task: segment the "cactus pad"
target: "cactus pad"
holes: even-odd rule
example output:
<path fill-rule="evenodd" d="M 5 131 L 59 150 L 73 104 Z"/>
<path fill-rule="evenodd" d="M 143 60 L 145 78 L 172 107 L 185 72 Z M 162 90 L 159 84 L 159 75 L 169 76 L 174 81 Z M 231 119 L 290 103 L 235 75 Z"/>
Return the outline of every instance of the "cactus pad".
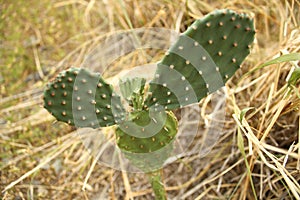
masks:
<path fill-rule="evenodd" d="M 116 130 L 117 145 L 130 162 L 141 170 L 145 172 L 153 171 L 161 168 L 166 160 L 168 159 L 173 149 L 173 144 L 177 131 L 178 122 L 174 114 L 170 111 L 153 112 L 145 111 L 141 111 L 137 112 L 130 113 L 130 121 L 124 121 Z"/>
<path fill-rule="evenodd" d="M 203 18 L 195 21 L 179 38 L 175 44 L 170 48 L 166 55 L 158 64 L 154 79 L 151 81 L 149 91 L 151 95 L 147 98 L 146 105 L 149 106 L 158 105 L 163 106 L 167 109 L 175 109 L 187 105 L 198 102 L 204 97 L 222 87 L 225 83 L 235 72 L 240 66 L 242 62 L 250 52 L 250 46 L 253 42 L 255 33 L 253 20 L 244 14 L 238 14 L 230 10 L 218 10 L 209 14 Z"/>
<path fill-rule="evenodd" d="M 167 112 L 161 111 L 152 113 L 148 111 L 139 111 L 130 113 L 130 119 L 120 124 L 116 131 L 117 143 L 121 150 L 128 151 L 134 153 L 147 153 L 159 150 L 172 142 L 177 132 L 177 119 L 171 111 Z"/>
<path fill-rule="evenodd" d="M 56 119 L 78 127 L 90 127 L 95 128 L 109 126 L 121 122 L 124 118 L 124 110 L 121 104 L 120 99 L 113 91 L 112 86 L 106 83 L 98 73 L 94 73 L 82 68 L 71 68 L 62 72 L 56 77 L 54 81 L 47 85 L 47 87 L 44 92 L 44 106 Z"/>

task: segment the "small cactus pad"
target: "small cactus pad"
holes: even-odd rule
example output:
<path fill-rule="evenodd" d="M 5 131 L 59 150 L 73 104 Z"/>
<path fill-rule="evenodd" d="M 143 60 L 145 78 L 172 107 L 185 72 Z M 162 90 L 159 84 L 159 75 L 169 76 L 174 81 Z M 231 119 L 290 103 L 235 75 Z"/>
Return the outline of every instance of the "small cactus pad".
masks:
<path fill-rule="evenodd" d="M 167 112 L 163 111 L 151 113 L 148 109 L 148 111 L 142 111 L 134 112 L 130 113 L 129 121 L 124 121 L 116 130 L 117 144 L 121 150 L 133 153 L 148 153 L 156 151 L 164 147 L 172 142 L 176 135 L 177 131 L 177 120 L 175 116 L 171 111 Z"/>
<path fill-rule="evenodd" d="M 88 127 L 95 128 L 113 125 L 122 121 L 124 117 L 124 110 L 121 104 L 120 99 L 113 91 L 112 86 L 106 83 L 98 73 L 92 73 L 83 68 L 72 68 L 61 72 L 52 83 L 48 84 L 44 92 L 44 106 L 56 119 L 78 127 Z"/>
<path fill-rule="evenodd" d="M 145 104 L 149 107 L 155 105 L 162 106 L 166 109 L 175 109 L 187 105 L 198 102 L 204 97 L 222 87 L 225 83 L 235 72 L 240 66 L 243 61 L 250 52 L 250 46 L 254 39 L 255 32 L 253 22 L 246 14 L 239 14 L 230 10 L 217 10 L 196 21 L 189 27 L 187 31 L 182 34 L 177 41 L 167 52 L 164 58 L 158 64 L 154 79 L 150 82 L 149 95 Z"/>
<path fill-rule="evenodd" d="M 116 132 L 116 136 L 117 144 L 127 159 L 136 167 L 145 172 L 153 171 L 161 168 L 166 160 L 168 159 L 173 149 L 173 144 L 177 131 L 178 122 L 174 114 L 170 111 L 164 111 L 156 112 L 151 109 L 147 111 L 139 111 L 130 113 L 130 121 L 125 121 L 117 127 Z"/>
<path fill-rule="evenodd" d="M 144 98 L 144 89 L 146 81 L 144 78 L 135 77 L 131 79 L 128 78 L 124 80 L 121 80 L 119 83 L 120 90 L 122 95 L 126 100 L 129 104 L 131 106 L 135 109 L 137 110 L 141 110 L 143 108 Z"/>

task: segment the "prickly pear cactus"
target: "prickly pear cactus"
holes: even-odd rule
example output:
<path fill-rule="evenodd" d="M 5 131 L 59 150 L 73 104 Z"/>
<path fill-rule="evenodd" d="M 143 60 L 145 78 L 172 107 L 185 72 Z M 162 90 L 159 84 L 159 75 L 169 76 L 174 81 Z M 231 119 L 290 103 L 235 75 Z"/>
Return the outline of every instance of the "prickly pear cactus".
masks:
<path fill-rule="evenodd" d="M 195 21 L 179 38 L 177 42 L 171 47 L 164 58 L 158 64 L 157 70 L 154 78 L 150 84 L 150 95 L 146 101 L 146 106 L 162 106 L 166 109 L 175 109 L 187 105 L 198 102 L 207 95 L 221 88 L 224 84 L 234 73 L 240 66 L 242 62 L 249 53 L 250 46 L 254 39 L 255 32 L 253 22 L 246 14 L 239 14 L 230 10 L 218 10 L 209 14 L 203 18 Z"/>
<path fill-rule="evenodd" d="M 99 74 L 90 72 L 85 69 L 77 68 L 71 68 L 62 72 L 56 77 L 54 81 L 47 85 L 47 87 L 44 92 L 44 106 L 56 119 L 78 127 L 90 127 L 94 128 L 110 126 L 121 122 L 124 118 L 125 114 L 119 96 L 114 93 L 112 86 L 106 83 Z"/>
<path fill-rule="evenodd" d="M 44 106 L 56 119 L 78 127 L 88 127 L 95 128 L 116 125 L 115 133 L 117 145 L 129 160 L 137 167 L 146 172 L 150 172 L 160 168 L 173 150 L 173 143 L 177 133 L 178 125 L 177 119 L 170 110 L 198 102 L 207 95 L 221 88 L 240 66 L 242 62 L 249 53 L 249 49 L 255 34 L 253 22 L 248 16 L 229 10 L 218 10 L 196 21 L 180 36 L 178 40 L 167 52 L 165 56 L 158 64 L 154 79 L 150 83 L 148 91 L 145 96 L 145 89 L 146 81 L 142 78 L 127 79 L 120 82 L 120 90 L 124 98 L 132 108 L 126 111 L 123 107 L 120 97 L 113 90 L 112 86 L 105 82 L 99 74 L 90 72 L 85 69 L 72 68 L 62 72 L 46 88 L 44 94 Z M 166 194 L 159 175 L 155 173 L 149 173 L 151 183 L 157 199 L 166 199 Z"/>

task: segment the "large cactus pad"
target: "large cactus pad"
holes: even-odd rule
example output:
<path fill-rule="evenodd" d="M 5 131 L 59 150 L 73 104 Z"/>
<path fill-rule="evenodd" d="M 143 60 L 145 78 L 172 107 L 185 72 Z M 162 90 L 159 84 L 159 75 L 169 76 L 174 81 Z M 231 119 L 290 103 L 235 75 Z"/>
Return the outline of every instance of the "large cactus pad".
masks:
<path fill-rule="evenodd" d="M 56 77 L 54 81 L 49 84 L 44 92 L 44 106 L 56 119 L 78 127 L 90 127 L 95 128 L 109 126 L 121 122 L 124 118 L 124 109 L 123 109 L 120 101 L 120 97 L 113 92 L 112 86 L 106 83 L 99 74 L 89 72 L 88 70 L 81 68 L 71 68 L 62 72 Z"/>
<path fill-rule="evenodd" d="M 250 52 L 250 46 L 254 39 L 255 30 L 254 29 L 253 20 L 244 14 L 239 14 L 230 10 L 218 10 L 209 14 L 203 18 L 195 21 L 179 38 L 177 42 L 170 48 L 166 55 L 158 65 L 154 79 L 150 84 L 150 95 L 146 103 L 147 106 L 159 105 L 163 106 L 167 109 L 175 109 L 190 104 L 198 102 L 208 94 L 213 92 L 224 86 L 225 82 L 231 77 L 240 66 L 242 62 Z"/>

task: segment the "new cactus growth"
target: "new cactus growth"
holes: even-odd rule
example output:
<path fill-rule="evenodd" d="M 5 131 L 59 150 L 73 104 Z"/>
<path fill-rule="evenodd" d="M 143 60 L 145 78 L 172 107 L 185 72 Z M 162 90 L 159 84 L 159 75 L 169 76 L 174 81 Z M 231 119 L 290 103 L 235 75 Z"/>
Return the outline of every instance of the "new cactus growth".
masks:
<path fill-rule="evenodd" d="M 154 78 L 150 83 L 148 93 L 145 92 L 146 81 L 142 78 L 127 79 L 120 82 L 120 90 L 123 97 L 132 108 L 128 110 L 124 108 L 120 97 L 114 91 L 112 86 L 105 82 L 103 78 L 98 74 L 90 72 L 85 69 L 72 68 L 60 73 L 53 82 L 48 85 L 44 93 L 44 106 L 56 119 L 78 127 L 88 127 L 95 128 L 116 125 L 115 133 L 117 145 L 129 160 L 143 171 L 150 172 L 150 180 L 157 199 L 167 199 L 159 174 L 156 170 L 160 168 L 171 152 L 173 143 L 178 129 L 177 119 L 171 110 L 194 103 L 199 102 L 202 98 L 224 86 L 225 82 L 234 74 L 250 51 L 250 46 L 254 39 L 255 32 L 252 19 L 243 14 L 238 14 L 230 10 L 217 10 L 201 19 L 197 20 L 181 35 L 177 41 L 167 52 L 164 58 L 158 63 Z"/>
<path fill-rule="evenodd" d="M 121 80 L 119 84 L 120 89 L 123 97 L 129 104 L 133 109 L 138 110 L 142 110 L 144 105 L 144 89 L 146 81 L 144 78 L 142 78 L 136 77 L 132 79 Z"/>

